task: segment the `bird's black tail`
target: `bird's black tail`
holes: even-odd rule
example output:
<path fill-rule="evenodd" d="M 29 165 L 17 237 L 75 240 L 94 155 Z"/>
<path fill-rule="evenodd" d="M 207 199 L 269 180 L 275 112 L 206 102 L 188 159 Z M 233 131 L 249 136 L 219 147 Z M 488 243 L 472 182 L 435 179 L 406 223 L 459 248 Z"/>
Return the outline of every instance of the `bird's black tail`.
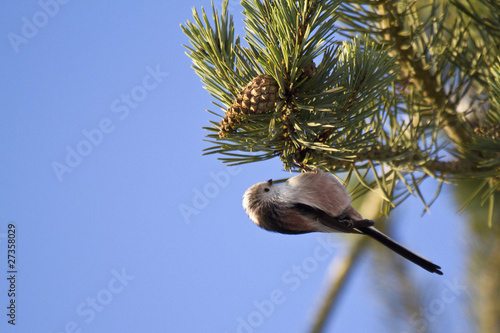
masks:
<path fill-rule="evenodd" d="M 427 271 L 441 275 L 444 274 L 440 271 L 441 267 L 431 262 L 425 258 L 411 251 L 393 240 L 373 227 L 358 227 L 357 229 L 362 233 L 371 237 L 400 255 L 405 258 L 427 270 Z"/>

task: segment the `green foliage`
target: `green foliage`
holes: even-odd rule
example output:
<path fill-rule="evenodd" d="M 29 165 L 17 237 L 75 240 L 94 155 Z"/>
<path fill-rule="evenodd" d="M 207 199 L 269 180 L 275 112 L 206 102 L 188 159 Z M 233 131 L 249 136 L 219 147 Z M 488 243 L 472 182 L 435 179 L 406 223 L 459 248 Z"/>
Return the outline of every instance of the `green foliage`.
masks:
<path fill-rule="evenodd" d="M 493 125 L 496 124 L 500 124 L 500 56 L 496 63 L 491 70 L 492 75 L 488 79 L 489 84 L 491 91 L 490 96 L 490 100 L 492 107 L 489 113 L 488 112 L 489 123 Z"/>
<path fill-rule="evenodd" d="M 443 182 L 454 182 L 460 179 L 477 179 L 477 189 L 472 193 L 491 205 L 493 196 L 500 188 L 500 67 L 500 6 L 496 0 L 417 1 L 401 0 L 370 1 L 366 0 L 342 1 L 242 0 L 245 34 L 243 41 L 235 33 L 232 18 L 227 11 L 228 0 L 224 2 L 221 16 L 212 5 L 213 16 L 210 21 L 203 9 L 201 17 L 194 9 L 193 21 L 181 26 L 191 43 L 188 49 L 195 70 L 221 110 L 212 114 L 222 118 L 241 90 L 259 74 L 271 75 L 279 86 L 279 99 L 274 108 L 263 114 L 242 115 L 236 131 L 224 137 L 219 137 L 220 122 L 210 121 L 207 154 L 218 154 L 223 162 L 234 165 L 279 157 L 287 170 L 320 168 L 332 172 L 346 172 L 346 183 L 355 175 L 359 183 L 351 193 L 356 197 L 375 189 L 385 201 L 382 212 L 387 213 L 411 194 L 421 198 L 426 208 L 437 198 Z M 439 187 L 432 201 L 428 203 L 418 188 L 428 176 L 439 180 Z M 334 41 L 334 36 L 343 36 L 347 42 Z"/>

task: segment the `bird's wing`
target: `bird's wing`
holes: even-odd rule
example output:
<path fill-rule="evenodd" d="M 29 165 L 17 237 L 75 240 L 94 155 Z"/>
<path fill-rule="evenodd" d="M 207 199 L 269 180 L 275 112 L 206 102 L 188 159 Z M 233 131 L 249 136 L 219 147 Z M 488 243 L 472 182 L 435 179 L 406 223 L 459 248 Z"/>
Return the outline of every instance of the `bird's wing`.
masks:
<path fill-rule="evenodd" d="M 338 216 L 344 213 L 350 206 L 350 198 L 349 194 L 343 185 L 335 178 L 331 175 L 321 171 L 307 172 L 291 178 L 287 182 L 289 186 L 287 186 L 289 193 L 285 194 L 290 201 L 307 205 L 321 210 L 332 217 Z"/>
<path fill-rule="evenodd" d="M 342 214 L 338 216 L 331 216 L 321 209 L 301 203 L 293 203 L 292 207 L 299 215 L 307 217 L 309 222 L 315 224 L 310 227 L 316 231 L 331 232 L 360 233 L 356 228 L 366 228 L 374 225 L 374 222 L 370 220 L 353 220 L 348 214 Z"/>

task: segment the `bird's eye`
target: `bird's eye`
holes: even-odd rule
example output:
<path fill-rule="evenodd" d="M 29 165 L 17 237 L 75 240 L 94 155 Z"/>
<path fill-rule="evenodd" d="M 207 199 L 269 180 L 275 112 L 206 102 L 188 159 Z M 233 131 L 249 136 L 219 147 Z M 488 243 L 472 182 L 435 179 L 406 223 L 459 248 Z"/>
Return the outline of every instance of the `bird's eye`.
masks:
<path fill-rule="evenodd" d="M 265 187 L 264 190 L 264 192 L 268 192 L 271 190 L 269 188 Z"/>

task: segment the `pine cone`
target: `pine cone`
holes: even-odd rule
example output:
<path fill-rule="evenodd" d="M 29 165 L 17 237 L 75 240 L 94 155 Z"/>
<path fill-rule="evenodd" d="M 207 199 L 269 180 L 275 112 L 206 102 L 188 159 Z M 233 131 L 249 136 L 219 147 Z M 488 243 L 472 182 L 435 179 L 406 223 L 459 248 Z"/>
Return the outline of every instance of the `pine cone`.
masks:
<path fill-rule="evenodd" d="M 223 139 L 227 134 L 235 131 L 237 124 L 242 122 L 239 115 L 243 115 L 262 114 L 272 112 L 272 111 L 279 96 L 279 86 L 272 76 L 263 74 L 255 78 L 243 88 L 226 112 L 225 116 L 220 123 L 219 137 Z"/>

